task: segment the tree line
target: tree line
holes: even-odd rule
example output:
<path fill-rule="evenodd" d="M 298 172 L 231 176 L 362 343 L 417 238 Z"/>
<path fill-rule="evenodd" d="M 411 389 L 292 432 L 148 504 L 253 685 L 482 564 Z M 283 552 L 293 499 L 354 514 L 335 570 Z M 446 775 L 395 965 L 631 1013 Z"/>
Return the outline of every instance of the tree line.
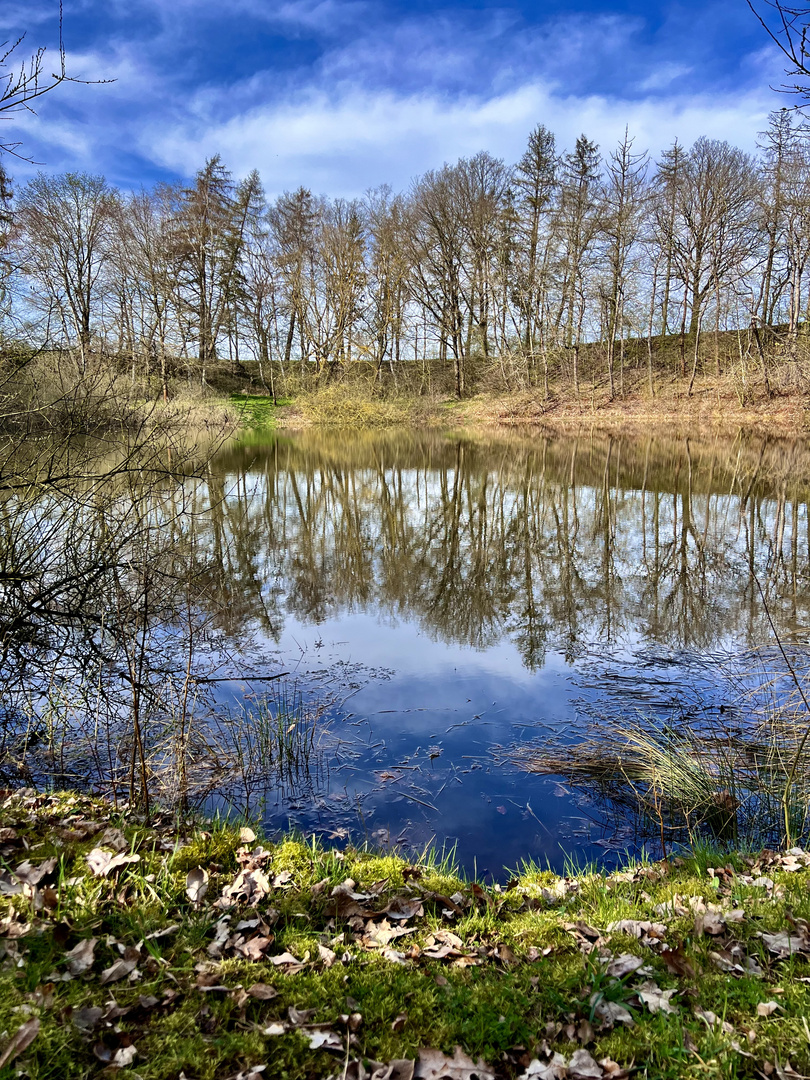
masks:
<path fill-rule="evenodd" d="M 151 380 L 165 399 L 177 375 L 205 385 L 217 369 L 248 372 L 274 391 L 279 378 L 324 382 L 358 361 L 382 380 L 415 365 L 447 369 L 458 397 L 470 389 L 470 373 L 485 364 L 507 389 L 539 387 L 547 394 L 561 376 L 579 394 L 585 355 L 612 397 L 624 394 L 628 365 L 646 371 L 651 392 L 664 355 L 672 373 L 694 381 L 700 351 L 719 377 L 730 361 L 722 332 L 735 331 L 739 358 L 759 368 L 769 394 L 774 339 L 783 353 L 794 357 L 810 301 L 806 271 L 810 249 L 810 139 L 797 113 L 784 109 L 771 114 L 756 155 L 702 136 L 689 148 L 676 141 L 654 161 L 626 132 L 618 146 L 604 152 L 584 134 L 566 151 L 543 124 L 532 130 L 520 161 L 510 165 L 485 151 L 427 172 L 399 194 L 386 185 L 355 199 L 321 197 L 302 187 L 269 200 L 256 170 L 237 182 L 217 155 L 187 184 L 158 184 L 152 189 L 126 193 L 89 173 L 39 174 L 16 192 L 2 176 L 2 332 L 5 346 L 47 349 L 69 357 L 82 373 L 101 360 Z M 672 334 L 680 347 L 662 350 Z"/>

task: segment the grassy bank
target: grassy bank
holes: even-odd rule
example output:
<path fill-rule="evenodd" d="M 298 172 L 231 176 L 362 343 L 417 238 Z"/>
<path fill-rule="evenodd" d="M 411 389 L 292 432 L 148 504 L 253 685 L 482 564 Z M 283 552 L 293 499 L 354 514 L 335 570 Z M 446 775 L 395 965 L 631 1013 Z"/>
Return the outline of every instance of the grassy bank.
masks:
<path fill-rule="evenodd" d="M 395 854 L 335 851 L 293 839 L 261 843 L 249 829 L 142 822 L 136 815 L 78 795 L 7 794 L 0 806 L 0 846 L 6 868 L 0 876 L 0 1076 L 78 1077 L 107 1071 L 146 1078 L 351 1077 L 403 1078 L 622 1077 L 798 1076 L 810 1067 L 810 926 L 810 858 L 802 853 L 723 856 L 702 852 L 667 864 L 639 865 L 608 876 L 586 873 L 564 879 L 531 867 L 501 887 L 485 888 L 457 877 L 450 866 L 429 858 L 413 863 Z"/>
<path fill-rule="evenodd" d="M 711 432 L 733 436 L 741 430 L 776 437 L 805 436 L 810 420 L 807 395 L 797 389 L 741 401 L 733 380 L 699 379 L 690 395 L 679 381 L 661 387 L 653 398 L 642 384 L 622 397 L 611 398 L 602 386 L 584 386 L 579 398 L 552 391 L 547 398 L 541 389 L 504 394 L 488 390 L 463 399 L 379 391 L 360 382 L 349 381 L 317 390 L 302 391 L 273 405 L 272 398 L 260 395 L 241 395 L 230 400 L 237 407 L 242 427 L 257 430 L 279 427 L 294 429 L 313 427 L 374 428 L 403 426 L 449 430 L 491 430 L 507 428 L 567 433 L 589 430 L 614 434 L 658 432 L 676 436 Z"/>

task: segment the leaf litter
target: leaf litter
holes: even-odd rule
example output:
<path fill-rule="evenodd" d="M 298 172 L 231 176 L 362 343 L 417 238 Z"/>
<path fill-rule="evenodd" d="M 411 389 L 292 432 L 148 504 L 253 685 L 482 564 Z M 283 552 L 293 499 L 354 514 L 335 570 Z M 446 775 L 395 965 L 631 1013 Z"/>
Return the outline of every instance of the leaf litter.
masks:
<path fill-rule="evenodd" d="M 665 900 L 649 904 L 646 889 L 663 888 L 676 869 L 669 863 L 617 872 L 594 882 L 605 894 L 626 892 L 626 903 L 647 906 L 620 919 L 566 918 L 552 914 L 560 904 L 573 915 L 590 886 L 585 878 L 527 880 L 487 889 L 475 882 L 443 891 L 432 872 L 410 865 L 361 885 L 355 876 L 307 878 L 301 864 L 280 865 L 274 848 L 262 847 L 252 829 L 242 828 L 234 845 L 230 872 L 213 858 L 187 864 L 174 898 L 163 901 L 167 924 L 129 939 L 109 933 L 103 905 L 94 921 L 82 916 L 53 878 L 58 859 L 27 860 L 0 877 L 0 948 L 5 966 L 25 967 L 28 937 L 45 933 L 62 942 L 60 962 L 20 1009 L 34 1010 L 4 1043 L 0 1066 L 36 1049 L 42 1018 L 58 1015 L 87 1045 L 94 1058 L 109 1069 L 149 1068 L 142 1047 L 152 1018 L 167 1015 L 196 995 L 200 1031 L 217 1030 L 216 1001 L 234 1008 L 237 1027 L 276 1040 L 297 1035 L 314 1055 L 340 1056 L 342 1077 L 374 1080 L 487 1080 L 491 1077 L 621 1078 L 634 1067 L 591 1052 L 613 1028 L 634 1029 L 648 1016 L 691 1018 L 729 1038 L 731 1051 L 749 1058 L 764 1038 L 752 1024 L 778 1024 L 788 1005 L 768 995 L 779 992 L 780 966 L 787 959 L 810 963 L 810 925 L 784 905 L 782 927 L 761 920 L 771 904 L 782 903 L 790 887 L 773 876 L 784 872 L 806 889 L 810 856 L 798 849 L 742 858 L 745 869 L 708 868 L 706 896 L 670 890 Z M 297 974 L 342 972 L 348 981 L 359 965 L 382 962 L 431 980 L 440 994 L 452 991 L 442 968 L 463 981 L 471 970 L 536 972 L 528 981 L 539 988 L 545 966 L 557 955 L 584 957 L 600 989 L 583 984 L 564 1015 L 544 1021 L 532 1045 L 504 1050 L 498 1062 L 489 1062 L 460 1044 L 452 1051 L 413 1044 L 418 1035 L 407 1009 L 391 1014 L 384 1026 L 414 1051 L 409 1055 L 376 1062 L 363 1053 L 367 1027 L 358 1007 L 325 1020 L 313 1006 L 284 1004 Z M 132 888 L 155 895 L 156 870 L 189 850 L 203 850 L 193 834 L 180 840 L 152 824 L 151 830 L 102 826 L 98 804 L 72 797 L 85 813 L 62 814 L 58 842 L 78 845 L 101 833 L 95 847 L 72 860 L 71 897 L 95 881 L 112 908 L 126 906 Z M 699 1002 L 701 984 L 712 970 L 724 977 L 755 980 L 763 987 L 747 1024 L 735 1024 Z M 58 1000 L 72 982 L 125 996 L 60 1007 Z M 182 946 L 195 962 L 191 973 L 163 955 L 178 956 L 172 941 L 186 939 L 186 926 L 208 927 L 195 947 Z M 533 918 L 557 919 L 550 945 L 531 942 Z M 760 1061 L 762 1075 L 792 1074 L 764 1057 Z M 261 1061 L 231 1074 L 258 1077 L 266 1070 Z M 34 801 L 54 814 L 57 797 L 36 796 Z M 687 1048 L 700 1045 L 699 1028 L 685 1034 Z M 513 921 L 524 928 L 517 937 L 501 937 Z M 333 853 L 333 869 L 347 860 L 343 853 Z M 138 985 L 146 980 L 155 993 L 138 993 Z M 264 977 L 245 979 L 248 968 Z M 290 934 L 297 919 L 303 933 Z M 21 800 L 7 796 L 6 809 Z M 250 1009 L 271 1012 L 251 1018 Z"/>

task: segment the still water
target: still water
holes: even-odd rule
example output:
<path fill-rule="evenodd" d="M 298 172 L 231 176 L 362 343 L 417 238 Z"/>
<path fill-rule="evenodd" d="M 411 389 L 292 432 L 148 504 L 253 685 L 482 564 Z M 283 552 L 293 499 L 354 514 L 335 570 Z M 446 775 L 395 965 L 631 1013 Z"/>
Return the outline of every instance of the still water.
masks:
<path fill-rule="evenodd" d="M 810 456 L 804 446 L 740 437 L 735 441 L 528 437 L 472 439 L 402 432 L 373 434 L 311 432 L 228 446 L 213 462 L 196 513 L 221 573 L 222 601 L 215 632 L 241 657 L 238 678 L 221 697 L 226 705 L 267 688 L 248 677 L 280 669 L 314 707 L 320 701 L 322 726 L 307 776 L 247 793 L 269 829 L 289 826 L 335 839 L 453 848 L 463 867 L 499 877 L 526 858 L 560 869 L 566 859 L 608 861 L 642 841 L 632 822 L 619 820 L 560 777 L 528 774 L 507 761 L 514 748 L 542 739 L 577 741 L 599 720 L 645 711 L 676 720 L 685 710 L 713 708 L 734 693 L 726 672 L 745 667 L 747 650 L 773 642 L 758 586 L 762 586 L 778 633 L 794 641 L 808 633 Z"/>

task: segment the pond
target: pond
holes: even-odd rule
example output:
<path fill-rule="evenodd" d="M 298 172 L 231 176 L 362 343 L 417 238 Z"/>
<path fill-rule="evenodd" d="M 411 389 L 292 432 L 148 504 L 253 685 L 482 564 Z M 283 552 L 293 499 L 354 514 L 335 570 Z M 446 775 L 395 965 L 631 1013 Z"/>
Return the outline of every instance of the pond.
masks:
<path fill-rule="evenodd" d="M 634 818 L 561 775 L 539 775 L 520 768 L 520 750 L 542 738 L 564 748 L 600 724 L 650 714 L 676 725 L 685 716 L 731 710 L 751 667 L 751 651 L 774 645 L 774 630 L 786 641 L 802 641 L 809 627 L 810 457 L 804 445 L 749 438 L 722 440 L 614 439 L 599 434 L 555 439 L 540 434 L 473 438 L 409 432 L 359 433 L 312 431 L 232 444 L 212 461 L 204 487 L 195 489 L 196 543 L 204 545 L 215 568 L 217 607 L 208 645 L 230 682 L 218 684 L 217 699 L 237 719 L 244 700 L 267 692 L 266 673 L 283 670 L 287 709 L 292 695 L 317 718 L 304 768 L 251 790 L 238 784 L 208 799 L 207 808 L 239 808 L 246 798 L 269 829 L 289 827 L 328 838 L 451 850 L 466 870 L 498 878 L 525 859 L 560 870 L 568 860 L 605 862 L 654 841 Z"/>

